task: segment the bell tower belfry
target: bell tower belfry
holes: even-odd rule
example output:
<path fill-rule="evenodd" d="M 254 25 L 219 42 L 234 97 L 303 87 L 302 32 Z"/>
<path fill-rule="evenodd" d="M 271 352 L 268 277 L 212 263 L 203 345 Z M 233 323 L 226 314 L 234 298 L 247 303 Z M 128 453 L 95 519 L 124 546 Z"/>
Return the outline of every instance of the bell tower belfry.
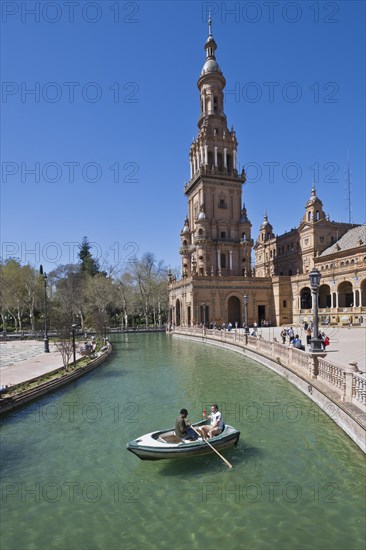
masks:
<path fill-rule="evenodd" d="M 217 45 L 212 34 L 212 22 L 210 17 L 209 22 L 209 35 L 205 43 L 206 59 L 197 83 L 200 94 L 200 112 L 197 137 L 193 141 L 190 148 L 190 180 L 186 182 L 184 190 L 188 200 L 188 213 L 181 235 L 182 272 L 185 277 L 193 275 L 204 276 L 249 276 L 251 272 L 251 225 L 242 206 L 242 186 L 246 179 L 245 170 L 239 170 L 237 157 L 238 143 L 234 129 L 229 130 L 224 109 L 224 90 L 226 81 L 216 59 Z"/>

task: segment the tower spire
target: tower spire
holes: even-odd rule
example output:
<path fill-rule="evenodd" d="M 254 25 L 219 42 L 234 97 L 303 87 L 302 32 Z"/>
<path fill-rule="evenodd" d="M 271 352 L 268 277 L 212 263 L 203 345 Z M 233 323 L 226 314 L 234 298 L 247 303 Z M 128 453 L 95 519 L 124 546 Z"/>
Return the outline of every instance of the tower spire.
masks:
<path fill-rule="evenodd" d="M 209 37 L 212 37 L 212 23 L 211 12 L 209 12 L 209 17 L 208 21 L 209 29 Z"/>

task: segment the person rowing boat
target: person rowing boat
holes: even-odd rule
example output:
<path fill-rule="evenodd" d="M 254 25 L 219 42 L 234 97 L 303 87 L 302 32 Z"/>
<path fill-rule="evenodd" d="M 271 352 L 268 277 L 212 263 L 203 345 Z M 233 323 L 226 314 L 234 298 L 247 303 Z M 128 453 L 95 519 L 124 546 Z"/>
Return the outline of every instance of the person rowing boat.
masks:
<path fill-rule="evenodd" d="M 187 409 L 183 408 L 180 412 L 180 414 L 175 423 L 175 433 L 178 438 L 184 441 L 189 440 L 194 440 L 198 439 L 197 433 L 191 428 L 190 424 L 187 419 L 188 413 Z"/>

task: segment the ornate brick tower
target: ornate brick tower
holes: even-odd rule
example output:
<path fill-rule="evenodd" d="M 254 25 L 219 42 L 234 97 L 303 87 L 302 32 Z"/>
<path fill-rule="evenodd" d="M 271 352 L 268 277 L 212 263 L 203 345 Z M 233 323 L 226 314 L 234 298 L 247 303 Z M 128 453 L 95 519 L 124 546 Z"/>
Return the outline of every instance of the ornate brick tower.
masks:
<path fill-rule="evenodd" d="M 251 225 L 244 206 L 242 208 L 242 185 L 246 179 L 244 168 L 240 174 L 237 169 L 237 158 L 238 142 L 233 128 L 229 131 L 224 110 L 224 96 L 223 92 L 226 82 L 215 56 L 217 46 L 212 34 L 212 22 L 210 18 L 209 23 L 209 35 L 205 44 L 206 58 L 198 83 L 200 94 L 200 116 L 198 122 L 199 131 L 190 148 L 190 180 L 185 185 L 185 193 L 188 199 L 188 213 L 181 235 L 182 277 L 196 276 L 216 276 L 223 277 L 251 275 Z"/>
<path fill-rule="evenodd" d="M 279 325 L 300 322 L 311 315 L 306 296 L 310 296 L 309 273 L 313 266 L 320 266 L 324 282 L 319 290 L 319 301 L 328 316 L 332 306 L 332 321 L 339 322 L 338 307 L 358 308 L 364 305 L 366 278 L 360 278 L 360 269 L 366 262 L 363 250 L 364 239 L 358 231 L 343 240 L 342 236 L 354 227 L 350 224 L 331 221 L 326 216 L 314 185 L 299 226 L 279 236 L 275 235 L 266 213 L 254 248 L 256 259 L 255 276 L 251 267 L 251 225 L 242 201 L 242 187 L 246 179 L 244 170 L 239 173 L 237 166 L 238 142 L 233 128 L 229 131 L 224 110 L 224 90 L 226 82 L 216 59 L 217 46 L 212 34 L 212 23 L 209 19 L 209 35 L 205 44 L 206 58 L 198 83 L 200 98 L 200 114 L 198 122 L 198 133 L 190 148 L 190 178 L 184 188 L 188 201 L 188 211 L 181 234 L 182 278 L 178 280 L 169 272 L 169 320 L 172 325 L 216 327 L 230 322 L 232 326 L 243 326 L 247 319 L 249 325 L 262 322 Z M 345 260 L 349 247 L 352 255 Z M 340 283 L 336 289 L 337 276 Z M 357 259 L 358 249 L 362 251 Z"/>

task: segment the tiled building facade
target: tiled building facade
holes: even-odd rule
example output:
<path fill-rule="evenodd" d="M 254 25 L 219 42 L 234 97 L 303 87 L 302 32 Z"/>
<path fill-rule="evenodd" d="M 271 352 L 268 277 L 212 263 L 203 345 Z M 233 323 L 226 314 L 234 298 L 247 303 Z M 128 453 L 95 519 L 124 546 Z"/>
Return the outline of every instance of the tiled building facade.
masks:
<path fill-rule="evenodd" d="M 301 322 L 306 318 L 311 318 L 311 300 L 309 273 L 314 266 L 320 270 L 322 277 L 319 293 L 320 316 L 332 323 L 362 322 L 366 311 L 366 227 L 330 221 L 324 212 L 322 203 L 313 187 L 300 226 L 283 235 L 276 236 L 266 214 L 256 243 L 252 239 L 251 226 L 246 209 L 242 202 L 242 187 L 246 179 L 245 171 L 237 172 L 238 143 L 234 129 L 229 130 L 224 109 L 224 89 L 226 82 L 216 59 L 216 44 L 212 35 L 210 22 L 208 38 L 205 45 L 206 59 L 198 83 L 200 95 L 200 113 L 197 138 L 193 140 L 190 150 L 190 179 L 184 188 L 188 203 L 188 212 L 181 234 L 182 277 L 179 281 L 169 277 L 169 309 L 170 321 L 177 325 L 237 323 L 240 327 L 244 322 L 244 295 L 248 296 L 248 323 L 252 324 L 264 320 L 277 325 Z M 252 247 L 255 253 L 255 268 L 251 264 Z"/>

